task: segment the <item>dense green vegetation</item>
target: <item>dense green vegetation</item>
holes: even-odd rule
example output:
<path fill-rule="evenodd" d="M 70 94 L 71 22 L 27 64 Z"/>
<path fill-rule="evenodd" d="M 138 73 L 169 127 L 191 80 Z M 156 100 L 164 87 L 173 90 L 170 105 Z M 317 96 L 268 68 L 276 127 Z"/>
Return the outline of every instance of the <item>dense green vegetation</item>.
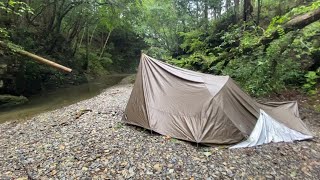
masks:
<path fill-rule="evenodd" d="M 73 69 L 73 74 L 68 74 L 62 73 L 46 66 L 41 66 L 37 63 L 25 57 L 13 55 L 6 49 L 4 54 L 12 60 L 18 60 L 22 65 L 19 71 L 21 75 L 17 79 L 18 83 L 14 90 L 8 93 L 19 94 L 31 94 L 45 88 L 51 88 L 68 83 L 80 83 L 91 77 L 101 76 L 112 73 L 121 73 L 134 72 L 137 65 L 141 49 L 145 48 L 146 46 L 143 40 L 137 36 L 133 29 L 132 24 L 126 16 L 132 16 L 127 7 L 131 2 L 123 1 L 112 2 L 104 1 L 85 1 L 61 0 L 57 1 L 37 0 L 27 1 L 9 0 L 0 3 L 0 40 L 8 43 L 13 51 L 17 48 L 21 48 L 62 64 Z"/>
<path fill-rule="evenodd" d="M 19 57 L 23 65 L 24 85 L 30 88 L 62 84 L 68 81 L 75 81 L 84 74 L 92 76 L 99 76 L 110 73 L 134 72 L 137 66 L 141 50 L 150 55 L 181 67 L 212 74 L 232 76 L 247 92 L 258 96 L 273 92 L 278 92 L 289 87 L 297 87 L 312 95 L 317 93 L 317 89 L 320 72 L 320 22 L 318 13 L 311 19 L 303 19 L 302 15 L 315 12 L 320 9 L 320 0 L 314 0 L 168 0 L 24 0 L 7 0 L 0 2 L 0 40 L 20 46 L 11 48 L 22 48 L 56 61 L 74 69 L 73 75 L 66 75 L 26 59 Z M 14 54 L 5 54 L 17 59 Z"/>

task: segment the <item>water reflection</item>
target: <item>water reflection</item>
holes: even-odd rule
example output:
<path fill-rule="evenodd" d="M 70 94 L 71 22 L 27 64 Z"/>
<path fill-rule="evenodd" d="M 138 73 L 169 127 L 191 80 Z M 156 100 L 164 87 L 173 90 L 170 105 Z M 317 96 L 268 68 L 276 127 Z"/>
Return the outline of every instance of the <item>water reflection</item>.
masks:
<path fill-rule="evenodd" d="M 104 89 L 120 82 L 127 75 L 111 75 L 91 82 L 76 86 L 72 86 L 67 88 L 63 88 L 48 92 L 43 92 L 40 94 L 30 97 L 29 98 L 29 102 L 23 105 L 17 106 L 18 107 L 6 108 L 0 109 L 0 123 L 7 121 L 14 120 L 18 120 L 16 119 L 22 120 L 33 116 L 40 113 L 52 110 L 78 102 L 82 100 L 87 99 L 99 94 Z"/>

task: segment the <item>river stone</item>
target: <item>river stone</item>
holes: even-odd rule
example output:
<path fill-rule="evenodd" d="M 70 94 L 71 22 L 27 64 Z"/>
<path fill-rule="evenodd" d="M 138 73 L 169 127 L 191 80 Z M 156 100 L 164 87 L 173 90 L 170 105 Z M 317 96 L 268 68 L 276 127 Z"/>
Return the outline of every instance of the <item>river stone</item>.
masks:
<path fill-rule="evenodd" d="M 66 107 L 40 114 L 21 123 L 13 122 L 7 122 L 0 125 L 0 179 L 16 179 L 27 175 L 26 170 L 33 179 L 90 179 L 94 177 L 99 179 L 118 179 L 122 178 L 137 179 L 192 179 L 242 179 L 255 179 L 259 178 L 282 179 L 293 177 L 297 179 L 317 179 L 319 175 L 319 157 L 320 147 L 318 139 L 293 143 L 277 143 L 265 145 L 254 148 L 248 148 L 232 150 L 224 148 L 197 146 L 191 143 L 183 141 L 176 142 L 169 140 L 158 134 L 133 126 L 123 124 L 121 120 L 123 113 L 132 89 L 132 85 L 119 85 L 106 90 L 97 96 Z M 307 117 L 306 123 L 316 137 L 320 137 L 320 132 L 318 122 L 320 115 L 302 109 L 301 114 Z M 91 109 L 92 111 L 85 114 L 76 120 L 74 115 L 82 109 Z M 207 157 L 203 152 L 213 153 Z M 279 153 L 284 151 L 285 157 Z M 117 112 L 112 117 L 111 112 Z"/>
<path fill-rule="evenodd" d="M 29 101 L 28 100 L 26 97 L 22 96 L 5 95 L 0 95 L 0 108 L 9 107 L 18 105 L 23 104 Z"/>

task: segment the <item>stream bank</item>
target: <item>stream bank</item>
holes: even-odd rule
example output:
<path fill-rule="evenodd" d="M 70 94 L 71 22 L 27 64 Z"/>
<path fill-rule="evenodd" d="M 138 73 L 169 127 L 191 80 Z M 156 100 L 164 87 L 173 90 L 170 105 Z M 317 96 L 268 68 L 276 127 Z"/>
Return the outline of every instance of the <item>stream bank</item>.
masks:
<path fill-rule="evenodd" d="M 314 140 L 289 143 L 278 143 L 249 148 L 229 150 L 223 146 L 211 147 L 197 147 L 191 143 L 159 135 L 134 126 L 125 125 L 121 122 L 121 118 L 132 89 L 133 84 L 122 84 L 107 89 L 95 97 L 52 111 L 40 114 L 21 123 L 13 121 L 0 124 L 0 179 L 28 178 L 35 179 L 46 179 L 50 178 L 63 179 L 77 179 L 81 178 L 98 179 L 153 179 L 157 178 L 178 179 L 298 179 L 317 179 L 320 175 L 320 143 L 319 139 L 320 131 L 320 114 L 300 106 L 301 117 L 315 136 Z"/>
<path fill-rule="evenodd" d="M 97 95 L 107 88 L 114 85 L 119 83 L 123 79 L 127 79 L 128 74 L 120 74 L 118 75 L 109 75 L 105 76 L 95 79 L 91 79 L 89 82 L 78 85 L 74 85 L 58 89 L 40 92 L 39 94 L 28 97 L 28 100 L 22 96 L 23 97 L 12 96 L 8 96 L 0 95 L 0 98 L 3 100 L 10 99 L 6 102 L 12 103 L 11 104 L 17 101 L 25 101 L 25 104 L 13 107 L 1 107 L 1 99 L 0 100 L 0 123 L 1 123 L 15 119 L 19 119 L 22 121 L 31 117 L 37 114 L 45 112 L 66 106 Z"/>

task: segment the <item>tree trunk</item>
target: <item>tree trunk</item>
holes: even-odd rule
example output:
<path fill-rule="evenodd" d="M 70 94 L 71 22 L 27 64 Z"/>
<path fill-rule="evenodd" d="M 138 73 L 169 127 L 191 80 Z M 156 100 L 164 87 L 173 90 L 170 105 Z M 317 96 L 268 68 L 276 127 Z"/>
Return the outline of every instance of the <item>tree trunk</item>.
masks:
<path fill-rule="evenodd" d="M 219 3 L 218 3 L 217 7 L 216 11 L 217 9 L 217 18 L 220 18 L 221 16 L 222 9 L 222 5 Z"/>
<path fill-rule="evenodd" d="M 236 20 L 238 20 L 239 14 L 240 9 L 239 11 L 240 3 L 239 1 L 241 0 L 234 0 L 234 4 L 235 4 L 234 8 L 234 12 Z"/>
<path fill-rule="evenodd" d="M 94 36 L 95 31 L 98 25 L 96 25 L 93 30 L 90 38 L 89 45 L 91 45 L 92 41 L 92 40 Z"/>
<path fill-rule="evenodd" d="M 85 34 L 86 38 L 86 48 L 85 46 L 86 50 L 85 63 L 83 66 L 83 69 L 86 70 L 88 70 L 89 60 L 89 28 L 87 23 L 86 30 L 86 36 Z"/>
<path fill-rule="evenodd" d="M 257 0 L 257 23 L 256 21 L 257 25 L 259 25 L 260 19 L 261 8 L 262 4 L 262 0 Z"/>
<path fill-rule="evenodd" d="M 243 21 L 247 21 L 249 16 L 250 16 L 252 15 L 253 7 L 251 3 L 251 0 L 244 0 L 243 9 Z"/>
<path fill-rule="evenodd" d="M 77 50 L 79 39 L 79 34 L 76 38 L 76 39 L 73 45 L 72 57 L 74 57 L 76 52 L 77 52 Z"/>
<path fill-rule="evenodd" d="M 293 30 L 298 29 L 300 29 L 316 21 L 320 20 L 320 9 L 317 9 L 313 11 L 306 14 L 300 15 L 292 19 L 283 25 L 283 28 L 286 33 Z M 266 37 L 264 37 L 260 40 L 259 44 L 263 44 L 264 45 L 268 44 L 274 40 L 279 38 L 280 36 L 278 32 L 279 31 L 273 31 L 270 36 Z"/>
<path fill-rule="evenodd" d="M 86 29 L 86 27 L 84 27 L 84 29 L 78 46 L 80 48 L 82 44 L 85 33 Z"/>
<path fill-rule="evenodd" d="M 226 13 L 229 9 L 231 4 L 231 0 L 226 0 L 226 7 L 225 5 Z"/>
<path fill-rule="evenodd" d="M 112 30 L 110 30 L 104 44 L 100 55 L 99 58 L 100 60 L 102 56 L 106 47 L 108 41 L 111 34 Z"/>
<path fill-rule="evenodd" d="M 281 8 L 282 1 L 278 1 L 278 12 L 279 16 L 282 16 L 282 6 Z"/>
<path fill-rule="evenodd" d="M 285 24 L 285 29 L 290 30 L 302 28 L 310 24 L 319 20 L 320 20 L 320 8 L 319 8 L 315 10 L 306 14 L 301 15 L 294 18 L 289 21 Z"/>
<path fill-rule="evenodd" d="M 204 27 L 206 31 L 208 28 L 209 19 L 208 18 L 208 0 L 205 0 L 204 3 Z"/>
<path fill-rule="evenodd" d="M 199 8 L 200 10 L 199 5 L 199 1 L 197 0 L 196 3 L 196 11 L 197 9 L 196 16 L 196 20 L 197 18 L 196 23 L 198 27 L 198 23 L 197 23 L 199 20 Z"/>

